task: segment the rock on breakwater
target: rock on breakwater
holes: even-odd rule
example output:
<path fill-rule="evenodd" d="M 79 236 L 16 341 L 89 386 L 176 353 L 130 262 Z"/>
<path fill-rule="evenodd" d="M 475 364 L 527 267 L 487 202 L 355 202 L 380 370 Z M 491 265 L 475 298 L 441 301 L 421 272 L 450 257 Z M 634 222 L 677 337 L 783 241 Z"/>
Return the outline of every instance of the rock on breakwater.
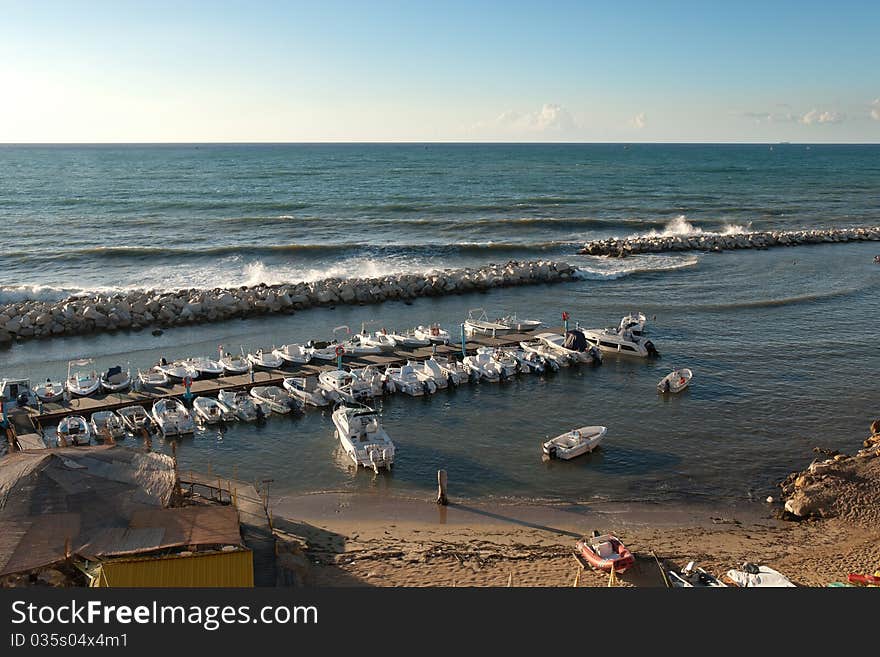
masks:
<path fill-rule="evenodd" d="M 378 303 L 388 300 L 436 296 L 487 290 L 500 287 L 561 282 L 573 279 L 576 269 L 565 263 L 541 260 L 521 262 L 514 261 L 475 268 L 451 269 L 420 274 L 399 274 L 373 278 L 330 278 L 319 281 L 234 288 L 188 289 L 173 291 L 130 291 L 113 294 L 79 295 L 55 302 L 33 300 L 0 305 L 0 345 L 20 340 L 58 336 L 204 323 L 271 313 L 289 313 L 315 306 Z"/>
<path fill-rule="evenodd" d="M 880 227 L 856 228 L 822 229 L 787 231 L 763 231 L 725 235 L 721 234 L 703 233 L 688 235 L 654 236 L 640 236 L 625 238 L 613 238 L 588 242 L 579 253 L 586 255 L 621 257 L 639 254 L 694 250 L 707 251 L 718 251 L 738 249 L 765 248 L 811 244 L 857 241 L 880 241 Z"/>

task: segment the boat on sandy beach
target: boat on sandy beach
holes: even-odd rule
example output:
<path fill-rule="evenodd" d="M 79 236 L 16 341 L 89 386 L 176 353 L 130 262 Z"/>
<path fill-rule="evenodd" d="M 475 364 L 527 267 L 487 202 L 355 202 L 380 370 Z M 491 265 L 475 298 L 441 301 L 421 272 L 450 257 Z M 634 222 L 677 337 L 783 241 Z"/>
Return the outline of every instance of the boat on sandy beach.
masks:
<path fill-rule="evenodd" d="M 342 405 L 333 412 L 332 420 L 336 430 L 335 433 L 346 453 L 356 467 L 368 467 L 377 472 L 382 468 L 391 469 L 394 461 L 395 451 L 394 444 L 380 423 L 378 415 L 373 409 L 366 406 L 350 406 Z"/>
<path fill-rule="evenodd" d="M 267 370 L 277 369 L 282 367 L 284 360 L 279 356 L 274 354 L 274 352 L 267 352 L 262 349 L 258 349 L 256 352 L 247 354 L 247 360 L 256 368 Z"/>
<path fill-rule="evenodd" d="M 138 370 L 137 379 L 141 387 L 157 387 L 169 385 L 170 380 L 167 374 L 157 367 L 153 367 L 145 371 Z"/>
<path fill-rule="evenodd" d="M 449 332 L 438 325 L 440 324 L 432 324 L 428 326 L 421 325 L 414 329 L 413 335 L 420 340 L 427 340 L 431 343 L 440 344 L 449 344 L 451 337 Z"/>
<path fill-rule="evenodd" d="M 195 426 L 191 413 L 179 400 L 171 398 L 157 400 L 152 406 L 152 416 L 155 423 L 164 436 L 182 435 L 194 432 Z"/>
<path fill-rule="evenodd" d="M 58 447 L 69 446 L 77 446 L 88 445 L 90 442 L 90 428 L 88 423 L 84 417 L 77 415 L 72 415 L 64 418 L 60 421 L 56 429 L 57 443 Z"/>
<path fill-rule="evenodd" d="M 56 402 L 62 400 L 64 395 L 64 384 L 59 382 L 53 382 L 48 378 L 45 383 L 38 384 L 33 387 L 33 393 L 41 402 L 46 403 Z"/>
<path fill-rule="evenodd" d="M 101 375 L 101 385 L 102 389 L 108 392 L 120 392 L 129 388 L 131 384 L 131 380 L 130 371 L 124 371 L 121 366 L 115 366 L 110 368 Z"/>
<path fill-rule="evenodd" d="M 394 384 L 397 391 L 402 392 L 411 396 L 421 396 L 427 394 L 433 394 L 437 389 L 436 384 L 430 380 L 424 380 L 418 376 L 412 366 L 408 365 L 404 365 L 400 367 L 386 367 L 386 373 L 391 379 Z"/>
<path fill-rule="evenodd" d="M 786 577 L 781 573 L 767 566 L 758 566 L 748 562 L 743 565 L 742 569 L 732 569 L 727 571 L 726 578 L 734 585 L 740 587 L 794 587 L 795 585 Z"/>
<path fill-rule="evenodd" d="M 232 420 L 235 416 L 234 412 L 224 404 L 216 399 L 209 397 L 199 396 L 193 402 L 193 408 L 197 420 L 203 423 L 210 424 L 218 423 L 222 420 Z"/>
<path fill-rule="evenodd" d="M 112 411 L 96 411 L 91 416 L 90 421 L 90 425 L 92 433 L 97 439 L 103 439 L 108 436 L 114 440 L 124 437 L 125 433 L 125 426 L 121 418 L 117 414 Z"/>
<path fill-rule="evenodd" d="M 668 577 L 672 587 L 677 588 L 723 587 L 728 587 L 723 582 L 700 567 L 695 567 L 695 561 L 690 561 L 679 573 L 673 570 L 668 570 Z"/>
<path fill-rule="evenodd" d="M 280 414 L 288 414 L 294 411 L 300 410 L 296 400 L 291 397 L 286 391 L 277 386 L 257 386 L 250 389 L 250 393 L 256 400 L 269 407 L 270 411 Z"/>
<path fill-rule="evenodd" d="M 595 531 L 593 536 L 584 538 L 576 542 L 576 547 L 579 554 L 592 568 L 608 572 L 623 573 L 635 563 L 634 555 L 630 551 L 617 537 L 611 534 L 599 534 Z"/>
<path fill-rule="evenodd" d="M 72 396 L 84 397 L 89 396 L 97 392 L 101 386 L 101 379 L 95 370 L 87 371 L 77 370 L 71 371 L 72 366 L 83 367 L 92 363 L 92 359 L 82 359 L 78 360 L 69 361 L 68 366 L 68 375 L 65 384 L 67 389 Z"/>
<path fill-rule="evenodd" d="M 133 433 L 139 433 L 142 428 L 150 422 L 148 413 L 141 405 L 132 405 L 118 410 L 117 413 L 125 428 L 127 430 Z"/>
<path fill-rule="evenodd" d="M 283 380 L 283 387 L 293 396 L 305 404 L 317 407 L 323 407 L 328 405 L 332 400 L 331 394 L 326 389 L 319 385 L 315 377 L 288 377 Z"/>
<path fill-rule="evenodd" d="M 686 368 L 675 369 L 660 380 L 657 385 L 658 392 L 663 393 L 677 393 L 685 389 L 689 384 L 693 376 L 692 370 Z"/>
<path fill-rule="evenodd" d="M 308 364 L 312 359 L 313 349 L 304 345 L 291 343 L 273 350 L 273 355 L 281 358 L 284 362 L 296 364 Z"/>
<path fill-rule="evenodd" d="M 583 426 L 555 437 L 543 443 L 542 447 L 543 453 L 549 457 L 564 460 L 568 460 L 593 451 L 600 445 L 607 432 L 607 428 L 603 426 Z"/>
<path fill-rule="evenodd" d="M 255 421 L 258 417 L 257 406 L 255 401 L 247 392 L 241 391 L 220 390 L 218 394 L 218 400 L 233 412 L 238 419 L 245 421 Z"/>

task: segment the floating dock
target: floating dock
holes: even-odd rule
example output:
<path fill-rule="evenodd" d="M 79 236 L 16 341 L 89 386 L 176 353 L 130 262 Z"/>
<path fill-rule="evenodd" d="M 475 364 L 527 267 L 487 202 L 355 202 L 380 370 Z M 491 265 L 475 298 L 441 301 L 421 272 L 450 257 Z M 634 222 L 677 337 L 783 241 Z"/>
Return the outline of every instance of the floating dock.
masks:
<path fill-rule="evenodd" d="M 115 393 L 98 394 L 94 396 L 76 398 L 66 401 L 41 404 L 39 408 L 25 407 L 34 427 L 40 427 L 55 424 L 68 415 L 82 415 L 88 419 L 92 413 L 100 411 L 115 411 L 128 406 L 137 405 L 148 407 L 160 399 L 184 397 L 187 388 L 181 383 L 173 385 Z M 222 390 L 248 390 L 255 386 L 281 386 L 285 378 L 296 376 L 316 376 L 323 371 L 335 370 L 337 366 L 335 361 L 313 361 L 307 364 L 286 364 L 279 369 L 253 371 L 253 381 L 250 373 L 238 375 L 225 375 L 215 378 L 193 380 L 189 391 L 194 396 L 216 396 Z M 377 354 L 343 356 L 343 363 L 353 369 L 373 365 L 383 369 L 387 366 L 400 366 L 411 360 L 426 360 L 435 354 L 432 345 Z M 542 332 L 564 333 L 563 329 L 558 327 L 551 329 L 540 329 L 526 333 L 512 333 L 497 337 L 485 336 L 473 336 L 468 338 L 465 344 L 465 350 L 468 355 L 475 353 L 477 348 L 485 346 L 496 347 L 511 347 Z M 445 345 L 436 345 L 436 356 L 461 355 L 461 343 Z"/>

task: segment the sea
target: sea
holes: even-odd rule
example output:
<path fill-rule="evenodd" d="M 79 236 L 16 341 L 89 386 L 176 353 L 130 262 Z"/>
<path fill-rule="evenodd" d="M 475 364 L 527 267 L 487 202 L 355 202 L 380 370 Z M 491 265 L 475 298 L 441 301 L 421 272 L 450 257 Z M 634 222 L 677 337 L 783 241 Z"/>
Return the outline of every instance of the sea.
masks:
<path fill-rule="evenodd" d="M 563 311 L 585 328 L 612 326 L 633 309 L 647 314 L 649 335 L 662 355 L 657 361 L 608 357 L 600 367 L 573 369 L 496 384 L 475 384 L 420 399 L 393 395 L 376 404 L 399 451 L 390 474 L 351 471 L 335 440 L 328 411 L 309 409 L 302 418 L 273 417 L 263 426 L 236 424 L 181 439 L 175 445 L 180 467 L 272 482 L 273 497 L 328 491 L 421 498 L 433 496 L 438 468 L 446 469 L 454 496 L 485 501 L 699 503 L 709 505 L 757 501 L 776 494 L 775 483 L 815 458 L 814 447 L 854 452 L 880 413 L 880 352 L 876 324 L 880 311 L 880 266 L 872 262 L 878 243 L 848 243 L 748 251 L 646 255 L 617 259 L 577 255 L 584 241 L 610 237 L 880 225 L 880 146 L 783 144 L 428 144 L 68 145 L 0 145 L 0 304 L 31 298 L 60 299 L 72 294 L 139 289 L 211 288 L 423 271 L 529 259 L 554 259 L 575 265 L 579 273 L 573 282 L 375 305 L 344 306 L 169 329 L 159 336 L 143 331 L 22 342 L 0 351 L 0 377 L 64 378 L 70 358 L 92 357 L 99 368 L 119 364 L 145 368 L 163 356 L 169 359 L 329 338 L 335 326 L 400 329 L 436 321 L 456 335 L 468 311 L 482 307 L 490 317 L 511 313 L 559 327 Z M 568 462 L 542 462 L 540 442 L 579 425 L 607 425 L 606 441 L 597 453 Z M 655 383 L 674 367 L 690 367 L 695 375 L 689 390 L 674 396 L 658 396 Z M 157 438 L 153 448 L 170 451 L 171 445 Z"/>

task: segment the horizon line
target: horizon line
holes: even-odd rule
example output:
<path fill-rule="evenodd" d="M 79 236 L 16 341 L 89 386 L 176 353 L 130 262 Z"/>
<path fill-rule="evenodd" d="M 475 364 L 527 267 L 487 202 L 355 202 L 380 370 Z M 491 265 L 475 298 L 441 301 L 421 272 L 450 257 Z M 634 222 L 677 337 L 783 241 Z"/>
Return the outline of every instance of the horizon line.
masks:
<path fill-rule="evenodd" d="M 567 145 L 810 145 L 880 145 L 880 141 L 839 141 L 819 142 L 778 140 L 772 141 L 718 141 L 702 140 L 680 141 L 528 141 L 466 140 L 314 140 L 291 141 L 259 140 L 255 141 L 44 141 L 0 142 L 0 146 L 101 146 L 222 145 L 405 145 Z"/>

